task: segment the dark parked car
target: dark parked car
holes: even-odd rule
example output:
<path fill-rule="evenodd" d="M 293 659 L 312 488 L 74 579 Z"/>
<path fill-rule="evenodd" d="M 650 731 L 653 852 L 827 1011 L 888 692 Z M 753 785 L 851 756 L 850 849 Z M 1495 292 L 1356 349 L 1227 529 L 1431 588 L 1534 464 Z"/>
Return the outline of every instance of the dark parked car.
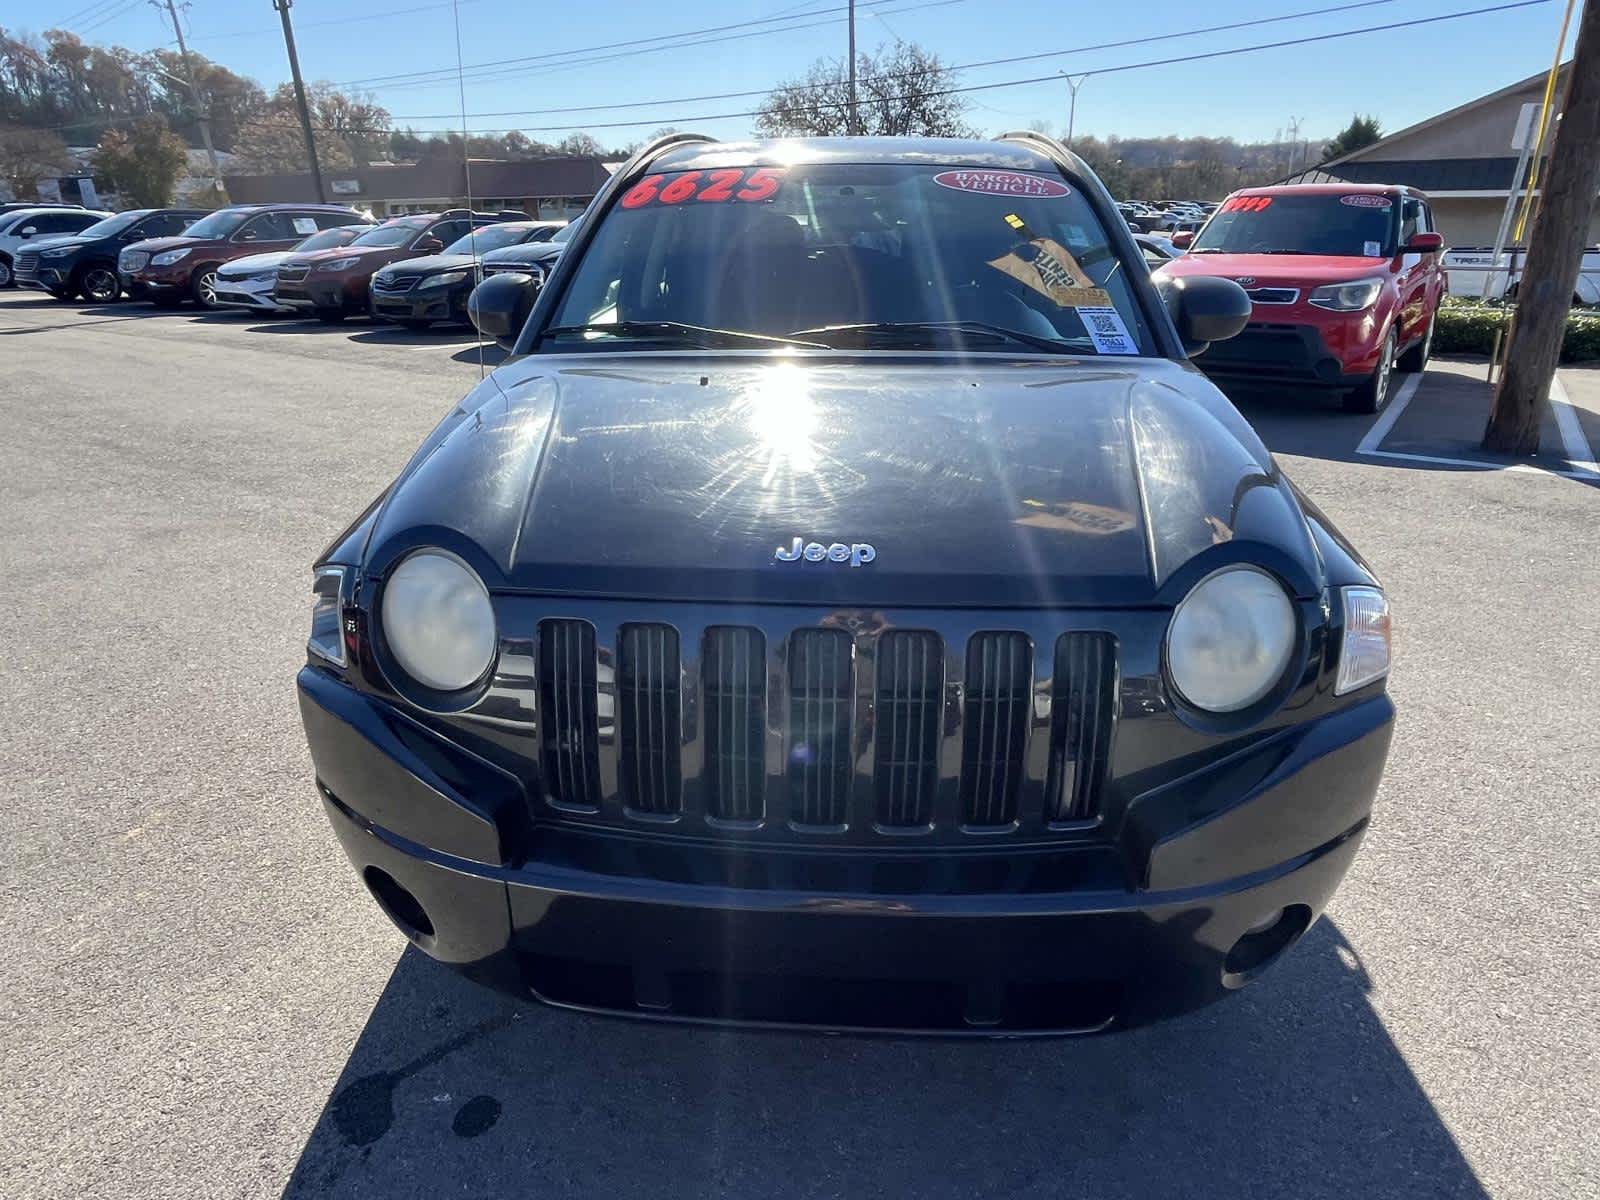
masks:
<path fill-rule="evenodd" d="M 1040 134 L 994 140 L 803 139 L 723 145 L 680 133 L 650 143 L 611 178 L 541 290 L 511 358 L 449 412 L 396 480 L 315 562 L 309 655 L 297 684 L 319 792 L 340 842 L 377 903 L 420 949 L 479 977 L 558 1005 L 640 1017 L 999 1035 L 1097 1030 L 1190 1009 L 1252 982 L 1297 940 L 1324 908 L 1361 844 L 1390 740 L 1388 609 L 1378 581 L 1324 515 L 1292 486 L 1247 423 L 1188 359 L 1248 320 L 1249 301 L 1232 281 L 1190 278 L 1158 290 L 1105 190 L 1079 158 Z M 480 320 L 512 314 L 538 281 L 510 272 L 479 285 Z"/>
<path fill-rule="evenodd" d="M 339 249 L 291 256 L 280 263 L 274 297 L 279 304 L 310 313 L 327 322 L 339 322 L 349 315 L 368 312 L 370 281 L 378 269 L 401 260 L 439 252 L 474 228 L 525 217 L 522 213 L 493 214 L 456 208 L 442 213 L 419 214 L 390 218 Z"/>
<path fill-rule="evenodd" d="M 49 244 L 19 253 L 16 265 L 17 285 L 45 291 L 63 301 L 79 297 L 90 302 L 116 301 L 123 293 L 116 266 L 121 249 L 135 242 L 178 235 L 207 213 L 208 209 L 134 209 L 110 216 L 72 236 L 53 239 Z"/>
<path fill-rule="evenodd" d="M 24 252 L 75 234 L 109 216 L 108 212 L 53 206 L 26 205 L 0 214 L 0 288 L 13 286 L 15 262 Z"/>
<path fill-rule="evenodd" d="M 244 309 L 256 313 L 286 313 L 296 311 L 277 302 L 274 296 L 279 266 L 292 255 L 343 246 L 375 226 L 371 223 L 361 223 L 320 230 L 289 249 L 248 256 L 234 260 L 217 268 L 215 288 L 219 305 Z"/>
<path fill-rule="evenodd" d="M 467 299 L 477 282 L 479 258 L 486 253 L 531 242 L 542 235 L 545 240 L 534 244 L 548 244 L 548 237 L 559 227 L 546 222 L 506 221 L 467 232 L 437 254 L 404 259 L 384 267 L 373 274 L 370 283 L 370 310 L 375 318 L 396 321 L 410 328 L 424 328 L 436 322 L 467 322 Z"/>
<path fill-rule="evenodd" d="M 207 309 L 217 308 L 215 274 L 219 265 L 247 255 L 289 249 L 317 230 L 364 222 L 364 217 L 350 209 L 331 205 L 301 204 L 238 205 L 214 211 L 187 228 L 181 235 L 156 238 L 131 244 L 122 250 L 118 260 L 119 279 L 131 296 L 169 304 L 190 300 Z"/>
<path fill-rule="evenodd" d="M 508 273 L 527 275 L 541 286 L 568 243 L 580 227 L 580 221 L 574 221 L 563 228 L 547 241 L 530 241 L 485 254 L 480 262 L 480 279 Z M 523 302 L 512 310 L 498 314 L 500 324 L 494 339 L 505 349 L 510 350 L 537 296 L 537 287 L 523 292 Z M 475 288 L 467 300 L 468 315 L 476 323 L 478 319 L 474 303 L 477 292 Z"/>

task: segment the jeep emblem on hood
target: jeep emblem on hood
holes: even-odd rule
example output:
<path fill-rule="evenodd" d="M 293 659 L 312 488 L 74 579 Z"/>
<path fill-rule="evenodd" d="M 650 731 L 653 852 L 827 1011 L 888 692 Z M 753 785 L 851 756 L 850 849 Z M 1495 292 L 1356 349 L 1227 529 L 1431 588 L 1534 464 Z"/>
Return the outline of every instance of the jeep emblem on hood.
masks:
<path fill-rule="evenodd" d="M 859 567 L 875 560 L 876 552 L 872 545 L 864 543 L 853 543 L 849 545 L 837 542 L 827 545 L 817 542 L 806 542 L 800 537 L 794 537 L 789 547 L 780 546 L 775 549 L 775 561 L 790 562 L 796 561 L 848 563 L 853 567 Z"/>

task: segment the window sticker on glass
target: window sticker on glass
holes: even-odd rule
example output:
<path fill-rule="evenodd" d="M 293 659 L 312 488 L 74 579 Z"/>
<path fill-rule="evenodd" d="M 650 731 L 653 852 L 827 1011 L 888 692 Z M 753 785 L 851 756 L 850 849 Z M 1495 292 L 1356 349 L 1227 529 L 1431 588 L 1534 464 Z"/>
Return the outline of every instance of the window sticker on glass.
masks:
<path fill-rule="evenodd" d="M 1392 207 L 1392 202 L 1390 198 L 1382 195 L 1368 194 L 1364 193 L 1344 195 L 1340 197 L 1340 203 L 1348 207 L 1382 209 L 1388 209 Z"/>
<path fill-rule="evenodd" d="M 694 170 L 676 173 L 647 176 L 621 198 L 620 207 L 626 211 L 650 206 L 673 206 L 688 203 L 756 203 L 769 200 L 776 196 L 783 182 L 784 170 L 771 168 Z"/>
<path fill-rule="evenodd" d="M 1108 303 L 1103 306 L 1076 306 L 1075 311 L 1099 354 L 1137 355 L 1138 349 L 1118 311 Z"/>
<path fill-rule="evenodd" d="M 1035 198 L 1056 198 L 1070 195 L 1070 189 L 1062 182 L 1026 172 L 991 170 L 950 170 L 935 175 L 932 180 L 941 187 L 955 190 L 983 194 Z"/>
<path fill-rule="evenodd" d="M 293 230 L 298 234 L 307 235 L 317 232 L 317 223 L 312 217 L 292 217 Z"/>
<path fill-rule="evenodd" d="M 1363 242 L 1363 256 L 1368 257 L 1381 257 L 1381 243 L 1373 240 L 1367 240 Z"/>

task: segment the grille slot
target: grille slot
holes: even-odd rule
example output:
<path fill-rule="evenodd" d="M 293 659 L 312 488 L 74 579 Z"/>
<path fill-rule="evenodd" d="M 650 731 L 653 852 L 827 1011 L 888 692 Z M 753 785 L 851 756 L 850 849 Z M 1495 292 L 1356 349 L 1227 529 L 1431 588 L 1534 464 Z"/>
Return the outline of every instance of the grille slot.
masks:
<path fill-rule="evenodd" d="M 1287 305 L 1295 303 L 1299 296 L 1299 290 L 1294 288 L 1270 287 L 1259 287 L 1252 289 L 1247 289 L 1247 294 L 1254 304 L 1266 304 Z"/>
<path fill-rule="evenodd" d="M 706 631 L 703 661 L 703 688 L 706 738 L 705 775 L 708 814 L 716 819 L 753 822 L 764 817 L 765 745 L 765 687 L 766 677 L 765 640 L 760 630 L 741 627 L 714 627 Z"/>
<path fill-rule="evenodd" d="M 790 817 L 796 824 L 841 827 L 847 823 L 851 767 L 853 672 L 853 644 L 850 634 L 837 629 L 803 629 L 791 633 L 789 647 L 789 748 Z"/>
<path fill-rule="evenodd" d="M 14 278 L 21 280 L 31 280 L 36 278 L 41 254 L 37 251 L 23 251 L 16 256 L 14 264 Z"/>
<path fill-rule="evenodd" d="M 875 795 L 878 824 L 888 827 L 917 827 L 931 824 L 937 783 L 943 667 L 943 643 L 936 633 L 916 631 L 888 631 L 878 641 L 877 654 Z"/>
<path fill-rule="evenodd" d="M 390 293 L 402 293 L 410 290 L 421 280 L 422 276 L 416 273 L 379 275 L 373 278 L 371 285 L 372 290 Z"/>
<path fill-rule="evenodd" d="M 1105 633 L 1074 633 L 1061 636 L 1056 643 L 1053 676 L 1052 718 L 1046 814 L 1049 821 L 1082 821 L 1099 816 L 1115 719 L 1117 678 L 1115 637 Z"/>
<path fill-rule="evenodd" d="M 636 812 L 657 815 L 673 815 L 681 811 L 681 688 L 678 633 L 673 627 L 656 624 L 630 624 L 621 628 L 618 660 L 616 701 L 620 732 L 619 779 L 625 804 Z"/>
<path fill-rule="evenodd" d="M 1025 771 L 1024 759 L 1031 678 L 1031 646 L 1026 634 L 982 631 L 968 642 L 961 791 L 963 820 L 969 826 L 1007 826 L 1017 819 L 1019 794 Z"/>
<path fill-rule="evenodd" d="M 594 811 L 599 811 L 597 677 L 595 628 L 584 620 L 544 620 L 539 627 L 539 701 L 546 789 L 558 804 Z"/>
<path fill-rule="evenodd" d="M 306 266 L 290 266 L 280 268 L 277 273 L 277 279 L 279 283 L 296 283 L 304 281 L 310 273 L 310 268 Z"/>

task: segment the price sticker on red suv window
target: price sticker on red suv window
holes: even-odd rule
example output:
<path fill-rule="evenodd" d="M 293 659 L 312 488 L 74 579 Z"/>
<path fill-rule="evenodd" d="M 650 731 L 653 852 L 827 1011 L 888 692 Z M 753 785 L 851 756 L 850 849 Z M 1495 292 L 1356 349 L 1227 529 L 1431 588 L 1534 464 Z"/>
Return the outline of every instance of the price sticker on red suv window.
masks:
<path fill-rule="evenodd" d="M 627 192 L 620 201 L 620 207 L 628 210 L 656 206 L 673 206 L 710 203 L 758 203 L 772 199 L 782 187 L 785 170 L 777 168 L 727 169 L 695 170 L 647 176 Z"/>

